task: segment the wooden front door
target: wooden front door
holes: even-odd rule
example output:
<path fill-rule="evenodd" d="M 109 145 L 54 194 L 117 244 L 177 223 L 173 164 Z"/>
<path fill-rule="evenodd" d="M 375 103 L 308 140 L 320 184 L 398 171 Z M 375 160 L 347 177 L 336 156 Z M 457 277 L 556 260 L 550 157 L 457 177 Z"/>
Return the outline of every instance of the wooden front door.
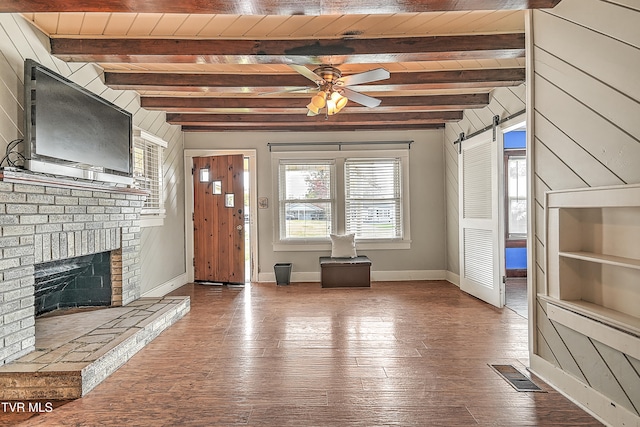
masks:
<path fill-rule="evenodd" d="M 243 155 L 237 155 L 202 157 L 193 157 L 194 205 L 193 221 L 194 225 L 194 281 L 224 283 L 244 283 L 245 259 L 244 236 L 244 216 Z"/>

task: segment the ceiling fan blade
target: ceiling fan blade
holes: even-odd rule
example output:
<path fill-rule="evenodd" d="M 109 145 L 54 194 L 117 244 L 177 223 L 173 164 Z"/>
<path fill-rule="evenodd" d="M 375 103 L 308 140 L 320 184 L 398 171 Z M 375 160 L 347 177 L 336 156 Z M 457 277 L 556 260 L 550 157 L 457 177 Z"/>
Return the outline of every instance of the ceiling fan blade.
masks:
<path fill-rule="evenodd" d="M 364 106 L 374 108 L 372 107 L 376 107 L 381 104 L 381 99 L 374 98 L 351 89 L 343 88 L 342 91 L 344 96 L 346 96 L 349 100 L 360 104 Z"/>
<path fill-rule="evenodd" d="M 320 84 L 325 82 L 323 78 L 317 74 L 310 70 L 305 66 L 294 64 L 289 64 L 289 66 L 295 70 L 297 72 L 317 84 Z"/>
<path fill-rule="evenodd" d="M 381 80 L 388 79 L 390 75 L 389 71 L 383 68 L 380 68 L 372 70 L 342 77 L 338 80 L 338 84 L 344 86 L 357 85 L 371 82 Z"/>
<path fill-rule="evenodd" d="M 307 86 L 303 87 L 299 87 L 293 88 L 274 91 L 264 92 L 258 93 L 258 96 L 264 96 L 276 94 L 295 93 L 313 93 L 317 92 L 318 88 L 316 87 Z"/>

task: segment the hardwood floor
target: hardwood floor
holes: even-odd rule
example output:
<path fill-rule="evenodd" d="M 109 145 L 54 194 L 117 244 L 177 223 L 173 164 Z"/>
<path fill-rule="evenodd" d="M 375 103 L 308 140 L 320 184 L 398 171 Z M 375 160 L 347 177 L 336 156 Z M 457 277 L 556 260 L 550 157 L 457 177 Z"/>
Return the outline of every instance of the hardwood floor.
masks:
<path fill-rule="evenodd" d="M 371 288 L 322 289 L 319 283 L 295 283 L 285 287 L 266 282 L 238 288 L 186 285 L 172 294 L 191 296 L 191 312 L 163 333 L 88 395 L 75 401 L 55 403 L 52 412 L 35 414 L 0 413 L 0 421 L 21 425 L 126 426 L 390 426 L 533 426 L 593 426 L 601 424 L 538 379 L 532 378 L 546 392 L 540 393 L 517 392 L 488 365 L 493 364 L 512 364 L 525 374 L 527 362 L 527 321 L 509 309 L 498 310 L 467 295 L 447 282 L 373 282 Z"/>

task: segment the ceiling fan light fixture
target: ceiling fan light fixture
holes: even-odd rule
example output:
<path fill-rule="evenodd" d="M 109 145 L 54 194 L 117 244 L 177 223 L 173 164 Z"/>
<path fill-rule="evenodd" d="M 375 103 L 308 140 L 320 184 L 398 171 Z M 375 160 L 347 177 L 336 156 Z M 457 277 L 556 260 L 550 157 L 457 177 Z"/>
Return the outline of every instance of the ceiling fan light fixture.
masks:
<path fill-rule="evenodd" d="M 312 101 L 306 106 L 309 112 L 313 114 L 313 115 L 317 115 L 319 112 L 320 108 L 316 105 Z"/>
<path fill-rule="evenodd" d="M 311 103 L 319 109 L 324 108 L 326 104 L 326 100 L 327 96 L 326 92 L 322 91 L 320 91 L 311 99 Z"/>
<path fill-rule="evenodd" d="M 336 107 L 336 104 L 333 99 L 331 99 L 331 98 L 327 100 L 326 109 L 327 107 L 327 114 L 329 115 L 333 115 L 337 113 L 338 111 Z"/>
<path fill-rule="evenodd" d="M 346 105 L 348 101 L 348 98 L 336 91 L 334 91 L 331 95 L 331 99 L 335 104 L 336 113 L 343 109 Z"/>

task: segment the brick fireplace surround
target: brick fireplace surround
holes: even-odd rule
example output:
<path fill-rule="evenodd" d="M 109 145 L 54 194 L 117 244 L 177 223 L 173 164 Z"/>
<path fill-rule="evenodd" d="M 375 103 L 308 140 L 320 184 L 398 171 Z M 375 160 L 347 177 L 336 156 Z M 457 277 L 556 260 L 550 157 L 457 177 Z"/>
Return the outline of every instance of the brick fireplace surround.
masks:
<path fill-rule="evenodd" d="M 34 264 L 107 251 L 111 251 L 112 305 L 121 306 L 140 298 L 140 213 L 147 193 L 135 189 L 116 187 L 51 178 L 17 171 L 3 171 L 0 175 L 0 267 L 0 366 L 31 352 L 35 349 L 34 278 Z"/>
<path fill-rule="evenodd" d="M 0 400 L 7 401 L 75 399 L 84 396 L 161 333 L 190 311 L 189 296 L 168 296 L 157 298 L 141 298 L 140 265 L 140 217 L 146 193 L 135 189 L 102 185 L 87 182 L 64 180 L 12 170 L 0 170 L 0 348 Z M 35 265 L 103 252 L 110 252 L 111 307 L 105 310 L 73 310 L 57 316 L 35 317 Z M 91 288 L 90 279 L 76 283 L 75 294 L 81 301 L 83 289 Z M 101 278 L 99 286 L 106 286 Z"/>

